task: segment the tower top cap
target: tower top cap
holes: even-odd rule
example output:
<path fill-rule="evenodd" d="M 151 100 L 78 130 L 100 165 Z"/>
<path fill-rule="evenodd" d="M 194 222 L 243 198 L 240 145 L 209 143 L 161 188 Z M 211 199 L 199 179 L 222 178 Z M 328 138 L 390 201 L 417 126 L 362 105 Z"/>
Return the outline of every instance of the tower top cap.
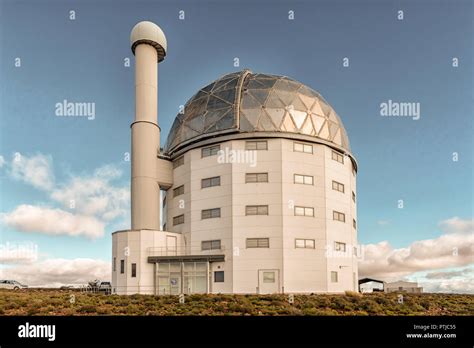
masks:
<path fill-rule="evenodd" d="M 154 47 L 158 54 L 158 62 L 163 61 L 166 55 L 167 47 L 167 41 L 164 33 L 159 26 L 152 22 L 148 21 L 143 21 L 136 24 L 133 28 L 130 35 L 131 47 L 133 53 L 135 54 L 135 48 L 140 44 L 148 44 Z"/>

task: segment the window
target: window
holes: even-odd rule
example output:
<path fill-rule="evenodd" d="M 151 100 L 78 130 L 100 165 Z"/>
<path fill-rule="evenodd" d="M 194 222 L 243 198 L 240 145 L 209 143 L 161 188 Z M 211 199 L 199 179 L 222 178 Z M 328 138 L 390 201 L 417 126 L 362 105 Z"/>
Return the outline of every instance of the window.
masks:
<path fill-rule="evenodd" d="M 341 242 L 335 242 L 334 245 L 334 250 L 336 251 L 340 251 L 345 252 L 346 250 L 346 244 Z"/>
<path fill-rule="evenodd" d="M 295 248 L 303 248 L 314 249 L 315 247 L 315 240 L 311 239 L 295 239 Z"/>
<path fill-rule="evenodd" d="M 357 256 L 357 247 L 353 247 L 353 256 Z"/>
<path fill-rule="evenodd" d="M 313 176 L 303 175 L 298 174 L 294 174 L 294 183 L 297 184 L 313 185 Z"/>
<path fill-rule="evenodd" d="M 131 266 L 131 276 L 132 278 L 136 277 L 136 263 L 132 263 Z"/>
<path fill-rule="evenodd" d="M 356 229 L 357 229 L 357 224 L 355 219 L 353 219 L 353 228 Z"/>
<path fill-rule="evenodd" d="M 356 172 L 355 167 L 352 163 L 352 173 L 354 177 L 356 176 Z"/>
<path fill-rule="evenodd" d="M 125 262 L 124 260 L 120 260 L 120 273 L 123 274 L 124 274 L 125 268 Z"/>
<path fill-rule="evenodd" d="M 220 145 L 215 145 L 213 146 L 207 147 L 202 149 L 202 157 L 207 157 L 215 155 L 219 152 L 220 148 Z"/>
<path fill-rule="evenodd" d="M 178 158 L 173 161 L 173 167 L 174 169 L 184 164 L 184 156 L 182 156 Z"/>
<path fill-rule="evenodd" d="M 343 164 L 344 162 L 344 157 L 341 153 L 334 151 L 332 151 L 332 159 Z"/>
<path fill-rule="evenodd" d="M 201 210 L 201 218 L 204 219 L 217 218 L 221 216 L 221 212 L 220 208 L 215 208 L 211 209 Z"/>
<path fill-rule="evenodd" d="M 336 181 L 332 181 L 332 189 L 340 192 L 344 193 L 344 184 L 340 183 Z"/>
<path fill-rule="evenodd" d="M 207 241 L 202 241 L 201 244 L 201 250 L 220 250 L 221 248 L 221 240 L 209 240 Z"/>
<path fill-rule="evenodd" d="M 263 272 L 263 283 L 275 283 L 275 272 Z"/>
<path fill-rule="evenodd" d="M 268 146 L 267 141 L 246 141 L 246 144 L 245 149 L 248 150 L 268 150 Z"/>
<path fill-rule="evenodd" d="M 314 208 L 310 207 L 301 207 L 297 206 L 296 208 L 295 206 L 294 212 L 295 216 L 305 216 L 314 217 Z"/>
<path fill-rule="evenodd" d="M 205 178 L 207 179 L 202 179 L 201 186 L 201 188 L 204 188 L 216 186 L 220 186 L 220 176 L 216 176 L 218 177 Z"/>
<path fill-rule="evenodd" d="M 331 271 L 331 282 L 333 283 L 337 283 L 338 281 L 338 273 L 334 271 Z"/>
<path fill-rule="evenodd" d="M 173 190 L 173 197 L 176 197 L 180 195 L 184 194 L 184 185 L 182 185 L 178 187 L 174 189 Z"/>
<path fill-rule="evenodd" d="M 345 214 L 340 212 L 334 211 L 333 212 L 333 220 L 344 222 L 345 222 Z"/>
<path fill-rule="evenodd" d="M 165 222 L 163 225 L 163 231 L 166 231 L 167 225 Z"/>
<path fill-rule="evenodd" d="M 246 206 L 246 215 L 268 215 L 268 205 L 248 205 L 250 206 Z"/>
<path fill-rule="evenodd" d="M 224 282 L 224 271 L 215 271 L 214 274 L 214 282 Z"/>
<path fill-rule="evenodd" d="M 268 182 L 268 173 L 246 173 L 245 180 L 246 184 L 247 183 Z"/>
<path fill-rule="evenodd" d="M 313 151 L 313 146 L 308 144 L 294 142 L 293 145 L 294 145 L 293 148 L 294 152 L 298 152 L 311 153 L 312 155 Z"/>
<path fill-rule="evenodd" d="M 185 223 L 184 222 L 184 214 L 174 217 L 173 218 L 173 225 L 177 225 Z"/>
<path fill-rule="evenodd" d="M 352 193 L 352 199 L 355 204 L 356 201 L 356 196 L 353 190 Z"/>
<path fill-rule="evenodd" d="M 269 238 L 247 238 L 246 241 L 246 248 L 269 248 Z"/>
<path fill-rule="evenodd" d="M 113 272 L 117 271 L 116 270 L 116 257 L 114 257 L 113 260 Z"/>

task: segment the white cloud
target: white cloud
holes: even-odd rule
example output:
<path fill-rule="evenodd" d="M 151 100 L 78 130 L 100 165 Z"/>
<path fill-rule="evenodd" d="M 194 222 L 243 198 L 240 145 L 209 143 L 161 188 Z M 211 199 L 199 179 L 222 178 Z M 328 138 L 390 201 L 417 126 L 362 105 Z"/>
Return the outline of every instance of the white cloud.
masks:
<path fill-rule="evenodd" d="M 2 168 L 4 166 L 5 162 L 5 161 L 4 157 L 0 155 L 0 168 Z"/>
<path fill-rule="evenodd" d="M 474 274 L 474 268 L 465 268 L 463 269 L 453 270 L 443 271 L 439 271 L 427 273 L 425 277 L 427 279 L 445 279 L 443 280 L 466 276 L 469 275 Z"/>
<path fill-rule="evenodd" d="M 444 227 L 444 231 L 450 231 L 436 238 L 417 241 L 405 248 L 394 249 L 389 242 L 385 241 L 375 244 L 369 244 L 364 246 L 364 253 L 363 260 L 359 262 L 359 276 L 366 277 L 380 278 L 389 281 L 396 280 L 416 272 L 431 270 L 437 270 L 452 267 L 458 267 L 468 265 L 474 262 L 473 256 L 474 236 L 471 220 L 462 220 L 458 218 L 455 218 L 443 221 L 439 225 Z"/>
<path fill-rule="evenodd" d="M 120 217 L 126 216 L 129 210 L 130 194 L 129 188 L 112 185 L 111 181 L 121 176 L 121 171 L 113 166 L 109 165 L 97 169 L 92 176 L 78 177 L 73 177 L 67 182 L 56 187 L 51 194 L 51 198 L 60 203 L 65 207 L 70 208 L 73 203 L 74 209 L 80 214 L 96 216 L 102 220 L 106 221 L 110 221 Z"/>
<path fill-rule="evenodd" d="M 72 176 L 62 183 L 55 183 L 52 167 L 52 157 L 41 154 L 28 157 L 15 152 L 11 163 L 5 163 L 9 168 L 8 172 L 13 179 L 22 181 L 46 192 L 50 200 L 49 207 L 28 205 L 21 205 L 12 211 L 1 215 L 3 222 L 9 226 L 21 231 L 42 233 L 52 235 L 58 235 L 85 236 L 91 238 L 103 237 L 105 225 L 129 217 L 130 203 L 130 191 L 128 186 L 118 185 L 112 182 L 121 177 L 122 171 L 114 165 L 109 164 L 98 168 L 90 175 Z M 50 206 L 61 204 L 61 209 L 55 209 Z M 0 164 L 4 158 L 0 157 Z"/>
<path fill-rule="evenodd" d="M 53 188 L 54 184 L 54 177 L 51 166 L 52 162 L 52 157 L 41 154 L 34 155 L 30 157 L 22 155 L 19 153 L 15 153 L 11 162 L 10 171 L 11 176 L 15 179 L 29 184 L 38 189 L 45 190 L 49 190 Z"/>
<path fill-rule="evenodd" d="M 474 219 L 469 220 L 465 220 L 461 219 L 458 217 L 453 217 L 453 218 L 445 220 L 439 223 L 440 229 L 446 233 L 455 233 L 459 232 L 464 233 L 474 233 Z"/>
<path fill-rule="evenodd" d="M 6 225 L 17 230 L 25 232 L 40 233 L 51 235 L 85 236 L 92 239 L 104 236 L 104 223 L 92 216 L 80 215 L 75 215 L 63 210 L 37 206 L 27 205 L 21 205 L 11 212 L 0 214 L 1 221 Z"/>
<path fill-rule="evenodd" d="M 0 270 L 0 277 L 4 279 L 13 279 L 30 286 L 58 287 L 64 285 L 81 284 L 85 284 L 89 281 L 96 279 L 109 282 L 111 273 L 111 263 L 102 260 L 85 258 L 69 259 L 58 259 L 48 259 L 28 265 L 20 265 L 12 267 L 5 267 Z"/>
<path fill-rule="evenodd" d="M 474 279 L 472 278 L 442 280 L 437 282 L 432 282 L 420 281 L 419 285 L 423 287 L 423 292 L 431 292 L 435 293 L 439 292 L 444 293 L 455 293 L 470 294 L 474 294 Z"/>

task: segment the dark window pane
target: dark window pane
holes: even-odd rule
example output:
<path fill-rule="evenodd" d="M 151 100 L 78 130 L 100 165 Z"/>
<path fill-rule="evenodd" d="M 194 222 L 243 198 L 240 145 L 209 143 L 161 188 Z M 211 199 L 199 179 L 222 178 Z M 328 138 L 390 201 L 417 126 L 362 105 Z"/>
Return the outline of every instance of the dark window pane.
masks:
<path fill-rule="evenodd" d="M 214 282 L 224 282 L 224 271 L 215 271 L 214 274 Z"/>

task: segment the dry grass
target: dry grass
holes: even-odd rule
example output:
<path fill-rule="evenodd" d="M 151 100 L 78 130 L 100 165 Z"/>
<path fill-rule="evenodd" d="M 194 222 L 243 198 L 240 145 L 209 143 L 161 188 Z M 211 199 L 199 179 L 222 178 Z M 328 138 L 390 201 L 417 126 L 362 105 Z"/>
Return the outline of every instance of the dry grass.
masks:
<path fill-rule="evenodd" d="M 262 315 L 266 316 L 283 315 L 385 315 L 474 315 L 474 295 L 436 294 L 404 294 L 403 304 L 398 303 L 398 294 L 373 293 L 363 295 L 351 292 L 343 295 L 295 295 L 293 304 L 289 304 L 287 295 L 194 295 L 186 296 L 184 304 L 180 304 L 177 296 L 165 296 L 137 295 L 127 296 L 88 294 L 70 291 L 48 290 L 32 290 L 22 291 L 0 290 L 0 315 L 159 315 L 163 316 L 170 315 Z M 74 295 L 74 303 L 71 303 L 71 295 Z"/>

